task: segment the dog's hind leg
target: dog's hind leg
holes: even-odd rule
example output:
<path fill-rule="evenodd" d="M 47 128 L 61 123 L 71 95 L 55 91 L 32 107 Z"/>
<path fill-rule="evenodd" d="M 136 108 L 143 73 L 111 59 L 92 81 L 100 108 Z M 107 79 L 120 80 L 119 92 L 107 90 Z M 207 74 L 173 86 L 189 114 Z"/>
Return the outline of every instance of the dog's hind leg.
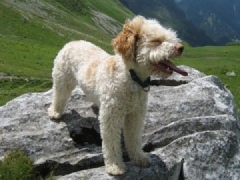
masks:
<path fill-rule="evenodd" d="M 150 160 L 148 156 L 143 152 L 142 147 L 142 134 L 144 122 L 145 114 L 145 110 L 142 110 L 138 111 L 132 112 L 127 115 L 126 116 L 124 123 L 124 129 L 123 127 L 124 136 L 124 140 L 126 148 L 128 152 L 129 156 L 133 161 L 136 165 L 144 167 L 149 165 L 150 164 Z"/>
<path fill-rule="evenodd" d="M 58 69 L 58 67 L 54 67 L 53 72 L 53 96 L 52 103 L 49 108 L 48 110 L 48 114 L 51 119 L 59 119 L 63 113 L 66 105 L 67 101 L 71 95 L 72 90 L 74 89 L 76 85 L 76 81 L 72 73 L 65 70 L 63 71 Z"/>
<path fill-rule="evenodd" d="M 117 175 L 124 174 L 126 170 L 125 164 L 123 162 L 122 158 L 121 139 L 121 135 L 123 123 L 124 117 L 123 119 L 123 114 L 119 113 L 118 107 L 106 104 L 105 105 L 101 104 L 99 112 L 100 127 L 102 140 L 102 149 L 104 157 L 105 165 L 107 173 L 114 175 Z"/>

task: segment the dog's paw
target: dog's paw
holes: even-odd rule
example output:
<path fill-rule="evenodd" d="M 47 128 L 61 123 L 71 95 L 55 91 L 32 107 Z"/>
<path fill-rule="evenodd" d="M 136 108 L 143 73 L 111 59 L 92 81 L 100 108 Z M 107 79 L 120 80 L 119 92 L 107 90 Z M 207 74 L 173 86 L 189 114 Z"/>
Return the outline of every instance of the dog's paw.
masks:
<path fill-rule="evenodd" d="M 61 117 L 61 113 L 55 112 L 51 107 L 49 108 L 48 109 L 48 115 L 50 119 L 59 119 Z"/>
<path fill-rule="evenodd" d="M 111 175 L 121 175 L 125 173 L 126 172 L 126 168 L 125 164 L 118 165 L 114 164 L 110 164 L 112 165 L 107 165 L 105 166 L 106 168 L 107 173 Z"/>
<path fill-rule="evenodd" d="M 139 154 L 134 160 L 133 160 L 136 165 L 142 167 L 149 167 L 151 163 L 150 158 L 144 153 Z"/>

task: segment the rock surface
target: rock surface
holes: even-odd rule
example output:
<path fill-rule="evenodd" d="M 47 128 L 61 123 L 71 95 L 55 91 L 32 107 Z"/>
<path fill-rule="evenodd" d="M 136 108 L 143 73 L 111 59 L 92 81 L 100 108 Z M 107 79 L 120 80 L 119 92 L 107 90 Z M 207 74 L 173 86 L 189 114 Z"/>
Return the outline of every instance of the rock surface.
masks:
<path fill-rule="evenodd" d="M 58 121 L 51 121 L 47 115 L 47 109 L 50 104 L 52 94 L 51 90 L 44 93 L 29 93 L 16 98 L 0 108 L 0 159 L 4 159 L 4 154 L 9 150 L 16 148 L 20 148 L 33 158 L 37 167 L 43 176 L 53 170 L 57 179 L 63 180 L 88 179 L 157 179 L 185 179 L 189 180 L 216 179 L 240 179 L 240 160 L 239 143 L 240 137 L 238 112 L 231 94 L 224 86 L 216 76 L 206 76 L 194 69 L 184 66 L 180 67 L 189 72 L 189 77 L 184 77 L 174 74 L 170 79 L 181 80 L 187 80 L 189 83 L 174 87 L 164 86 L 152 86 L 149 95 L 148 110 L 143 137 L 144 141 L 144 150 L 148 152 L 151 158 L 152 164 L 149 168 L 140 168 L 133 165 L 128 159 L 127 155 L 123 156 L 127 162 L 128 170 L 126 174 L 116 177 L 107 175 L 104 168 L 96 109 L 91 106 L 80 89 L 75 89 L 71 98 L 66 108 L 64 116 Z"/>

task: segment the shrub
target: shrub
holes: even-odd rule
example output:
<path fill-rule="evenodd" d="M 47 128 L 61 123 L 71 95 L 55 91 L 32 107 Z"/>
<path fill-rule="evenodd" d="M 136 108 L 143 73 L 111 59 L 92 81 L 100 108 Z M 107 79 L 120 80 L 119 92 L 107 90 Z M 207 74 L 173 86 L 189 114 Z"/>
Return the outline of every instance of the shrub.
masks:
<path fill-rule="evenodd" d="M 33 161 L 21 151 L 19 150 L 12 150 L 14 151 L 10 151 L 3 160 L 0 165 L 0 179 L 3 180 L 23 180 L 34 179 L 34 168 Z"/>

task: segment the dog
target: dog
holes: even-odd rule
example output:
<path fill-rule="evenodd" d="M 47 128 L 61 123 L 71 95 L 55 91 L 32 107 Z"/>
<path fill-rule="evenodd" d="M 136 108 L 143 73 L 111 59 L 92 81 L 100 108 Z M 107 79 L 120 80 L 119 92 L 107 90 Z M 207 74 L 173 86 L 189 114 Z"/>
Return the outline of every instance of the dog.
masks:
<path fill-rule="evenodd" d="M 92 43 L 81 40 L 69 42 L 59 52 L 54 61 L 54 65 L 52 74 L 53 80 L 53 99 L 48 111 L 50 119 L 59 119 L 63 113 L 67 101 L 76 85 L 79 85 L 88 98 L 99 108 L 100 131 L 102 140 L 102 148 L 106 170 L 110 175 L 120 175 L 126 173 L 126 168 L 122 159 L 121 142 L 121 133 L 123 132 L 125 146 L 131 160 L 137 165 L 142 167 L 146 167 L 150 165 L 150 158 L 142 151 L 142 139 L 141 139 L 147 107 L 147 97 L 150 86 L 150 76 L 169 77 L 174 71 L 185 76 L 188 73 L 176 67 L 171 60 L 179 56 L 183 53 L 184 47 L 174 30 L 163 27 L 157 20 L 151 19 L 147 19 L 142 16 L 136 16 L 132 19 L 128 19 L 124 25 L 122 31 L 111 41 L 115 51 L 115 55 L 111 55 Z"/>

